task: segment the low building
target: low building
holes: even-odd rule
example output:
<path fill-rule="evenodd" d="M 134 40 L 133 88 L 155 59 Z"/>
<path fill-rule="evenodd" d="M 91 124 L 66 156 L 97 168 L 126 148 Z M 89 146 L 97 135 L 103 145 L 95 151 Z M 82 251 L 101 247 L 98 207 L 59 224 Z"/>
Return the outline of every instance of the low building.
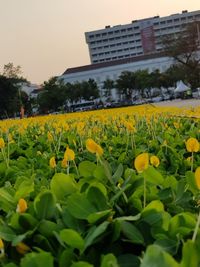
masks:
<path fill-rule="evenodd" d="M 147 70 L 151 73 L 157 69 L 163 72 L 167 70 L 173 62 L 173 59 L 167 57 L 162 53 L 150 55 L 134 57 L 127 59 L 118 60 L 114 61 L 95 64 L 88 65 L 72 68 L 67 69 L 60 77 L 66 83 L 70 83 L 81 82 L 86 81 L 90 79 L 94 79 L 98 86 L 100 93 L 100 98 L 104 101 L 104 91 L 103 84 L 105 80 L 110 79 L 115 81 L 120 76 L 123 71 L 131 71 L 133 72 L 139 70 Z M 118 102 L 119 98 L 116 90 L 114 88 L 112 91 L 112 99 Z"/>

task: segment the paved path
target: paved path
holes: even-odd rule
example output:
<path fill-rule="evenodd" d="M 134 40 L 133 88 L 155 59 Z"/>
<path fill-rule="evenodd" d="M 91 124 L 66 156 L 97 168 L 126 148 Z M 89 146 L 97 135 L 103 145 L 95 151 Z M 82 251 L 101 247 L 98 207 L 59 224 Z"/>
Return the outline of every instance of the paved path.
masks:
<path fill-rule="evenodd" d="M 189 108 L 193 107 L 197 107 L 199 106 L 200 108 L 200 99 L 185 99 L 187 100 L 175 99 L 177 100 L 168 101 L 164 101 L 157 103 L 152 103 L 156 106 L 165 106 L 182 107 Z"/>

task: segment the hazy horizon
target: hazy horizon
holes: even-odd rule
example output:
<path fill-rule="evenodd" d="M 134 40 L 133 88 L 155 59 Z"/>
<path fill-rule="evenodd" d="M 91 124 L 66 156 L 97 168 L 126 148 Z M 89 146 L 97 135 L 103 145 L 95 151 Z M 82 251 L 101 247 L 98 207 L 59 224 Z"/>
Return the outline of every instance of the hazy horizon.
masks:
<path fill-rule="evenodd" d="M 1 7 L 0 14 L 0 32 L 1 36 L 0 63 L 0 71 L 1 73 L 4 65 L 11 62 L 15 65 L 20 65 L 24 76 L 31 82 L 40 84 L 49 79 L 50 77 L 60 75 L 68 68 L 90 64 L 89 54 L 84 33 L 89 31 L 101 29 L 108 25 L 112 26 L 120 24 L 129 24 L 132 20 L 145 18 L 155 16 L 167 16 L 176 13 L 180 13 L 184 10 L 193 11 L 200 9 L 199 0 L 182 1 L 178 0 L 170 0 L 166 1 L 158 0 L 143 0 L 139 1 L 131 0 L 124 0 L 123 2 L 118 0 L 102 0 L 95 3 L 91 0 L 71 0 L 20 0 L 16 1 L 12 0 L 0 0 Z"/>

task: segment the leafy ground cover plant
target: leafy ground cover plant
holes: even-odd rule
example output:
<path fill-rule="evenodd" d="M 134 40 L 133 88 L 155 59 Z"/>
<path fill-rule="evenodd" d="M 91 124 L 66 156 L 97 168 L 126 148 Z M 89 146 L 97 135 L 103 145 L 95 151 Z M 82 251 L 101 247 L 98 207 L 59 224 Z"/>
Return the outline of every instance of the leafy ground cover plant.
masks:
<path fill-rule="evenodd" d="M 199 230 L 200 218 L 199 212 L 200 166 L 199 143 L 200 138 L 198 114 L 198 110 L 183 110 L 171 108 L 156 108 L 150 105 L 145 106 L 43 117 L 0 122 L 0 264 L 7 267 L 50 266 L 94 267 L 121 266 L 139 266 L 143 267 L 156 266 L 181 266 L 199 266 L 200 262 L 199 250 L 200 244 L 200 234 Z"/>

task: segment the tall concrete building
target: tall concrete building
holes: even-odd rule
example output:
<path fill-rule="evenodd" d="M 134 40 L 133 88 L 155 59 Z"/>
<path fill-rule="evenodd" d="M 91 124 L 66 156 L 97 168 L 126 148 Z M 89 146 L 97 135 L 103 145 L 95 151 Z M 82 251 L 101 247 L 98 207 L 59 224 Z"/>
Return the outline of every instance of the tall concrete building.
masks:
<path fill-rule="evenodd" d="M 86 41 L 88 45 L 89 50 L 90 58 L 92 64 L 106 62 L 120 59 L 124 59 L 144 55 L 159 53 L 163 50 L 162 43 L 162 38 L 166 35 L 170 34 L 175 35 L 181 31 L 183 31 L 185 25 L 192 22 L 196 21 L 200 21 L 200 10 L 191 12 L 187 12 L 185 9 L 182 13 L 174 14 L 168 16 L 162 17 L 156 16 L 148 18 L 137 20 L 132 21 L 132 23 L 124 25 L 107 26 L 103 29 L 93 31 L 85 33 Z"/>
<path fill-rule="evenodd" d="M 151 73 L 157 69 L 161 72 L 166 71 L 174 62 L 173 58 L 167 57 L 163 50 L 162 43 L 162 39 L 165 35 L 172 34 L 176 39 L 176 34 L 182 31 L 187 24 L 196 21 L 200 21 L 200 10 L 191 12 L 185 10 L 180 14 L 175 14 L 164 17 L 155 16 L 155 17 L 138 20 L 126 25 L 108 26 L 103 29 L 85 33 L 86 41 L 88 44 L 91 61 L 91 64 L 67 69 L 60 77 L 66 82 L 72 83 L 86 81 L 90 79 L 94 79 L 98 86 L 101 96 L 105 95 L 103 86 L 105 79 L 110 79 L 116 81 L 123 71 L 130 71 L 134 72 L 138 70 L 147 70 Z M 118 98 L 117 91 L 113 89 L 113 99 L 117 100 Z M 199 41 L 200 43 L 200 37 L 199 28 L 197 28 Z"/>

